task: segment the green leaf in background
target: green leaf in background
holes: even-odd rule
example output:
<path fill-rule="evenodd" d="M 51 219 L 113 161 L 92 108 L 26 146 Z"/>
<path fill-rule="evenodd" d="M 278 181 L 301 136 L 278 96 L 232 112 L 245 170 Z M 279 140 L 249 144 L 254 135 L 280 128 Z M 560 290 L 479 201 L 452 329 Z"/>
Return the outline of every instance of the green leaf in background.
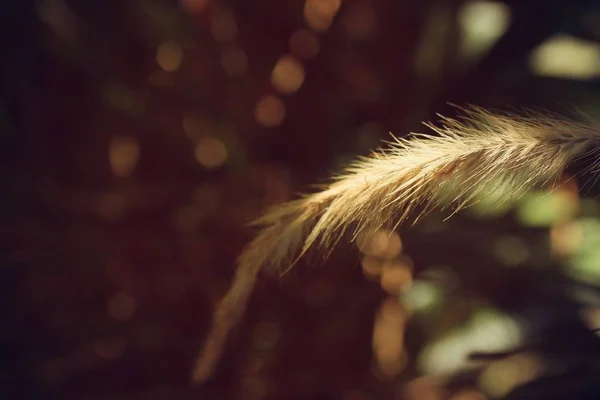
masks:
<path fill-rule="evenodd" d="M 517 209 L 517 218 L 523 225 L 531 227 L 549 227 L 555 222 L 567 220 L 573 217 L 577 212 L 578 208 L 576 200 L 569 194 L 562 192 L 555 191 L 547 193 L 531 193 L 523 197 Z"/>
<path fill-rule="evenodd" d="M 582 218 L 577 222 L 581 230 L 581 242 L 574 254 L 567 262 L 566 273 L 574 278 L 593 284 L 600 284 L 600 219 L 596 218 Z"/>

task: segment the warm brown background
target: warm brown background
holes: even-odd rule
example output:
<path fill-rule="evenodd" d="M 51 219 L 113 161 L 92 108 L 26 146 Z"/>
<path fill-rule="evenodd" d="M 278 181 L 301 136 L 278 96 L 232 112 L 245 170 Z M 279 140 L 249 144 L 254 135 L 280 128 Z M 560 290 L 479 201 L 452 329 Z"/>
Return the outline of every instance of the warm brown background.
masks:
<path fill-rule="evenodd" d="M 527 56 L 535 46 L 559 31 L 597 41 L 600 37 L 587 18 L 600 11 L 595 1 L 509 0 L 514 24 L 485 58 L 468 70 L 458 68 L 456 11 L 462 2 L 447 0 L 344 0 L 328 30 L 313 32 L 303 18 L 304 0 L 245 0 L 241 1 L 91 0 L 48 1 L 11 0 L 1 4 L 0 150 L 2 157 L 1 227 L 4 259 L 0 281 L 2 301 L 0 390 L 4 399 L 264 399 L 393 399 L 400 383 L 415 376 L 411 365 L 398 381 L 379 380 L 371 371 L 371 336 L 374 313 L 384 294 L 379 286 L 363 278 L 356 251 L 348 245 L 319 269 L 303 264 L 285 278 L 262 279 L 214 379 L 201 389 L 189 386 L 189 372 L 208 326 L 212 308 L 229 284 L 237 254 L 252 232 L 243 225 L 260 214 L 265 206 L 289 199 L 357 154 L 365 154 L 391 131 L 398 136 L 421 128 L 420 121 L 435 118 L 434 112 L 453 113 L 447 102 L 502 108 L 532 106 L 567 112 L 575 108 L 598 113 L 598 83 L 534 77 L 527 68 Z M 434 263 L 461 265 L 466 289 L 512 310 L 543 302 L 533 293 L 538 279 L 527 270 L 496 269 L 485 251 L 486 237 L 508 231 L 529 235 L 508 219 L 483 226 L 461 216 L 445 231 L 422 236 L 401 232 L 417 270 Z M 290 36 L 301 28 L 315 33 L 319 53 L 303 62 L 305 81 L 296 93 L 280 94 L 271 82 L 271 72 L 279 57 L 290 52 Z M 167 40 L 181 44 L 184 57 L 172 72 L 161 70 L 156 48 Z M 278 126 L 266 127 L 256 117 L 257 102 L 269 94 L 282 100 L 265 111 L 270 119 L 283 103 L 286 116 Z M 414 354 L 424 340 L 416 326 L 408 335 L 407 347 Z M 244 378 L 258 355 L 264 364 L 258 379 Z M 311 53 L 311 41 L 294 50 Z M 262 347 L 253 338 L 267 335 Z M 173 56 L 167 47 L 167 70 Z M 224 145 L 227 157 L 218 157 Z"/>

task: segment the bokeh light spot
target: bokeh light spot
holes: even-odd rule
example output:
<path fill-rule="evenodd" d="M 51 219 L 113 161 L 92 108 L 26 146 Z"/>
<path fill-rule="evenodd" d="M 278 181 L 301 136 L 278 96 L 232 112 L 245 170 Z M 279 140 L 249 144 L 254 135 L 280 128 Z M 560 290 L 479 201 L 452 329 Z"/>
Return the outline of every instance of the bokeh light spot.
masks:
<path fill-rule="evenodd" d="M 266 127 L 274 127 L 280 125 L 285 118 L 286 113 L 285 106 L 281 100 L 277 97 L 268 95 L 261 98 L 258 102 L 255 109 L 255 119 L 262 125 Z"/>
<path fill-rule="evenodd" d="M 362 258 L 361 263 L 362 269 L 365 276 L 370 279 L 375 279 L 379 280 L 383 269 L 383 262 L 380 258 L 371 256 L 366 256 Z"/>
<path fill-rule="evenodd" d="M 583 241 L 583 231 L 580 225 L 576 222 L 569 222 L 555 226 L 551 229 L 550 238 L 551 249 L 555 255 L 563 257 L 572 255 L 579 250 Z"/>
<path fill-rule="evenodd" d="M 195 158 L 200 164 L 207 168 L 216 168 L 222 166 L 227 161 L 228 153 L 226 146 L 221 140 L 213 137 L 206 137 L 199 140 L 196 145 L 195 152 Z"/>
<path fill-rule="evenodd" d="M 474 361 L 470 360 L 468 355 L 473 352 L 496 352 L 505 351 L 519 345 L 523 335 L 521 328 L 514 319 L 505 314 L 490 308 L 481 308 L 474 315 L 467 324 L 448 332 L 435 341 L 427 345 L 418 358 L 418 367 L 421 372 L 428 374 L 449 374 L 458 372 L 473 365 Z"/>
<path fill-rule="evenodd" d="M 566 262 L 565 271 L 568 275 L 576 279 L 592 284 L 600 284 L 600 272 L 598 268 L 600 261 L 600 221 L 598 218 L 588 217 L 578 219 L 576 223 L 581 231 L 580 236 L 581 240 L 573 253 Z"/>
<path fill-rule="evenodd" d="M 384 264 L 382 272 L 380 282 L 382 288 L 390 294 L 397 295 L 412 282 L 412 272 L 410 266 L 401 262 L 392 262 Z"/>
<path fill-rule="evenodd" d="M 461 30 L 461 44 L 460 42 L 462 56 L 465 61 L 471 61 L 479 57 L 489 50 L 494 43 L 505 33 L 509 26 L 511 18 L 511 11 L 509 7 L 501 2 L 476 0 L 467 2 L 459 9 L 458 20 Z"/>
<path fill-rule="evenodd" d="M 158 46 L 156 54 L 156 62 L 164 71 L 171 72 L 177 71 L 180 67 L 182 63 L 183 59 L 183 51 L 182 46 L 178 43 L 174 41 L 165 41 Z"/>
<path fill-rule="evenodd" d="M 556 191 L 548 193 L 530 193 L 523 197 L 517 210 L 517 217 L 522 224 L 533 227 L 548 227 L 554 224 L 568 220 L 575 216 L 578 211 L 579 207 L 578 199 L 567 192 L 563 191 Z"/>
<path fill-rule="evenodd" d="M 113 174 L 119 177 L 127 177 L 132 174 L 139 160 L 140 154 L 140 150 L 138 142 L 134 137 L 124 136 L 113 138 L 109 143 L 109 163 Z"/>
<path fill-rule="evenodd" d="M 365 241 L 359 243 L 359 249 L 363 254 L 372 256 L 381 257 L 388 259 L 392 259 L 400 254 L 402 250 L 402 241 L 397 233 L 389 230 L 382 230 L 384 229 L 378 231 L 371 237 Z"/>
<path fill-rule="evenodd" d="M 309 26 L 316 31 L 321 32 L 327 31 L 331 25 L 336 14 L 341 4 L 341 0 L 306 0 L 304 8 L 304 19 Z"/>
<path fill-rule="evenodd" d="M 502 398 L 516 387 L 532 380 L 539 376 L 542 370 L 542 364 L 535 356 L 526 353 L 516 355 L 500 361 L 493 363 L 487 367 L 479 377 L 478 383 L 482 390 L 495 398 Z"/>
<path fill-rule="evenodd" d="M 272 72 L 271 79 L 272 84 L 282 93 L 292 93 L 297 91 L 303 84 L 305 76 L 304 68 L 302 64 L 291 56 L 282 56 L 277 62 Z"/>
<path fill-rule="evenodd" d="M 406 317 L 405 312 L 399 302 L 393 298 L 388 298 L 383 302 L 376 316 L 372 342 L 373 351 L 379 371 L 386 378 L 390 378 L 395 376 L 403 370 L 406 365 L 406 358 L 404 352 L 404 333 Z"/>
<path fill-rule="evenodd" d="M 418 313 L 427 311 L 439 304 L 442 298 L 442 291 L 441 287 L 433 283 L 422 280 L 415 280 L 402 294 L 402 302 L 406 309 L 411 313 L 416 312 Z"/>
<path fill-rule="evenodd" d="M 585 41 L 566 35 L 556 35 L 543 43 L 532 52 L 530 59 L 530 67 L 534 74 L 541 76 L 586 80 L 600 75 L 600 46 L 596 43 Z"/>

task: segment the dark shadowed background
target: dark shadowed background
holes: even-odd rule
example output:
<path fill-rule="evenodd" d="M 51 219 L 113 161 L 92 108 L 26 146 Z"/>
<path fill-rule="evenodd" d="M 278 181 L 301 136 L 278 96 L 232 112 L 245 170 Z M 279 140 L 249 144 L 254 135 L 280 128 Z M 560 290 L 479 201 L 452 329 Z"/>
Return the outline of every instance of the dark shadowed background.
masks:
<path fill-rule="evenodd" d="M 253 233 L 246 225 L 268 206 L 294 198 L 359 154 L 364 156 L 384 139 L 426 129 L 420 123 L 457 112 L 449 103 L 515 110 L 530 106 L 581 118 L 600 117 L 600 4 L 592 0 L 511 0 L 502 2 L 445 0 L 6 0 L 0 7 L 0 76 L 1 248 L 0 392 L 3 399 L 252 399 L 439 399 L 443 397 L 420 378 L 442 370 L 453 375 L 442 385 L 458 399 L 501 398 L 598 398 L 597 338 L 586 330 L 591 321 L 599 323 L 595 285 L 599 283 L 600 225 L 593 189 L 554 203 L 534 198 L 512 211 L 481 219 L 463 213 L 443 226 L 434 221 L 399 232 L 405 253 L 412 261 L 417 287 L 412 299 L 430 310 L 406 325 L 404 366 L 392 377 L 377 372 L 371 345 L 375 315 L 386 294 L 378 283 L 365 278 L 357 249 L 342 245 L 325 264 L 314 255 L 282 278 L 273 275 L 262 278 L 212 380 L 200 387 L 190 385 L 190 372 L 210 323 L 212 311 L 230 283 L 237 255 Z M 499 362 L 479 373 L 454 374 L 466 339 L 431 347 L 434 341 L 469 324 L 474 314 L 492 325 L 516 315 L 528 333 L 537 333 L 536 358 L 513 358 L 510 365 Z M 566 242 L 572 261 L 556 260 L 551 250 Z M 506 334 L 494 329 L 483 335 L 485 343 L 506 340 Z M 566 214 L 573 220 L 566 228 L 554 223 Z M 531 392 L 510 391 L 528 380 Z M 541 366 L 553 366 L 548 373 L 535 373 Z M 571 217 L 574 202 L 583 211 Z M 578 319 L 581 309 L 593 317 Z"/>

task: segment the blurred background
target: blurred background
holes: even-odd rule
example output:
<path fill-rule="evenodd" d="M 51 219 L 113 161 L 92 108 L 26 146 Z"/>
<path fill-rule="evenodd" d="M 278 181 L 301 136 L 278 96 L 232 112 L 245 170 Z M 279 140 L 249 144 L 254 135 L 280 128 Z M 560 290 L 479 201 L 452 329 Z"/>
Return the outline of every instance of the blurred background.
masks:
<path fill-rule="evenodd" d="M 600 4 L 593 0 L 470 0 L 6 0 L 0 8 L 0 61 L 1 262 L 0 393 L 3 399 L 344 399 L 599 399 L 598 368 L 600 345 L 592 329 L 600 327 L 597 287 L 600 283 L 600 214 L 593 183 L 568 183 L 550 195 L 534 193 L 502 209 L 483 202 L 442 224 L 446 214 L 432 215 L 414 228 L 382 233 L 363 249 L 342 245 L 325 263 L 315 254 L 286 276 L 263 276 L 212 380 L 197 388 L 190 384 L 190 372 L 208 328 L 214 307 L 230 285 L 236 256 L 253 233 L 246 225 L 268 207 L 308 191 L 357 155 L 365 155 L 390 136 L 427 131 L 420 121 L 436 121 L 436 113 L 456 115 L 451 104 L 473 104 L 498 110 L 543 109 L 582 119 L 600 119 Z"/>

